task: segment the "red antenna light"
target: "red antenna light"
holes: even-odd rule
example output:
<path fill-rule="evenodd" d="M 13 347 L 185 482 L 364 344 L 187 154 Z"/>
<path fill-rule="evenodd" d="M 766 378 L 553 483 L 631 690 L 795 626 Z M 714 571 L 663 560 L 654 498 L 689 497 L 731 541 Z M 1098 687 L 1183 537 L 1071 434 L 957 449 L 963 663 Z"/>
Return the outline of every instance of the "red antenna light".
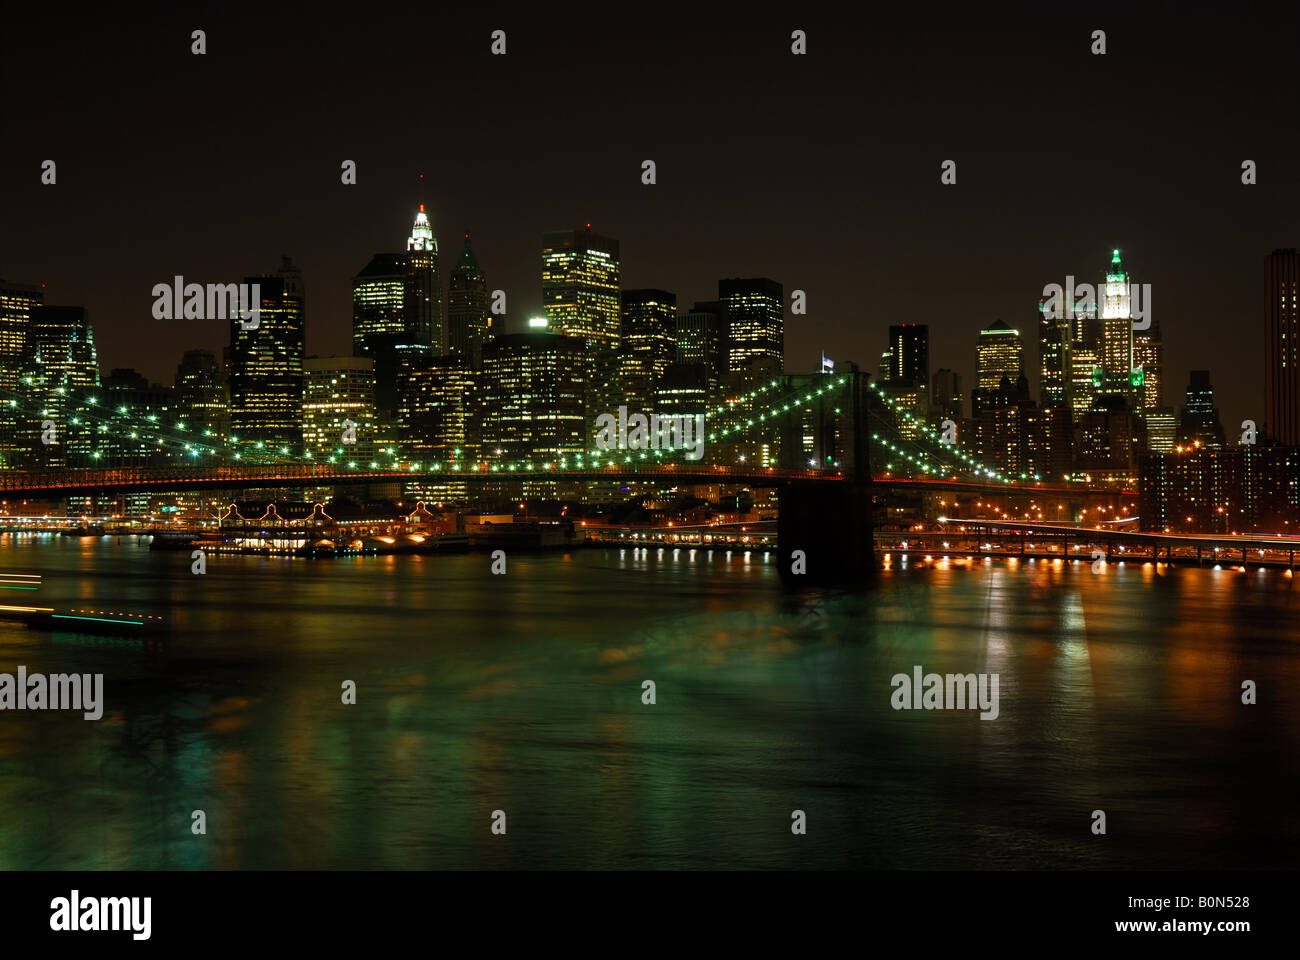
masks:
<path fill-rule="evenodd" d="M 591 224 L 589 223 L 586 224 L 586 229 L 589 230 L 591 229 Z"/>
<path fill-rule="evenodd" d="M 424 212 L 424 205 L 421 203 L 419 206 L 419 212 Z"/>

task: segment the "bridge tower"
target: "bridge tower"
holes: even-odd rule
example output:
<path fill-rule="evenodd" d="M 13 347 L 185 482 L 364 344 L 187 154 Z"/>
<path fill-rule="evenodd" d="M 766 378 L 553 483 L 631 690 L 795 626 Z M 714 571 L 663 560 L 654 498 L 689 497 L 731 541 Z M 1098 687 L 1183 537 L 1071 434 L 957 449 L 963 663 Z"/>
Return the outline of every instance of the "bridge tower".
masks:
<path fill-rule="evenodd" d="M 778 568 L 784 582 L 790 586 L 862 582 L 873 578 L 878 568 L 873 539 L 869 420 L 867 410 L 869 399 L 868 375 L 855 369 L 843 375 L 850 378 L 844 389 L 834 394 L 839 410 L 830 427 L 839 435 L 831 447 L 837 451 L 836 466 L 842 469 L 844 480 L 792 480 L 783 485 L 778 491 Z M 819 450 L 828 444 L 817 442 Z"/>

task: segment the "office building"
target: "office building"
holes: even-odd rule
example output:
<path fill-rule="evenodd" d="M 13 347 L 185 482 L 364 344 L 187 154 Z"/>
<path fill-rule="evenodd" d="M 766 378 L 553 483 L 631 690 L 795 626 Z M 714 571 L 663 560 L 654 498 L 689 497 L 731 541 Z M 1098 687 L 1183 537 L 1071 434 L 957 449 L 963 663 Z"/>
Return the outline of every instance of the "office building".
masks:
<path fill-rule="evenodd" d="M 591 232 L 589 224 L 587 229 L 550 232 L 543 237 L 542 266 L 542 297 L 549 335 L 581 337 L 591 354 L 615 350 L 619 344 L 621 325 L 619 292 L 620 288 L 619 241 Z"/>
<path fill-rule="evenodd" d="M 1266 260 L 1265 279 L 1265 427 L 1267 434 L 1288 446 L 1300 446 L 1300 346 L 1300 261 L 1300 256 L 1294 248 L 1274 250 Z"/>
<path fill-rule="evenodd" d="M 733 373 L 765 371 L 777 375 L 784 371 L 784 305 L 782 284 L 766 278 L 724 279 L 718 283 L 719 298 L 724 314 L 723 320 L 728 351 L 728 370 Z"/>
<path fill-rule="evenodd" d="M 472 248 L 470 234 L 466 233 L 461 255 L 450 275 L 447 303 L 448 329 L 447 355 L 466 359 L 471 369 L 477 369 L 481 364 L 482 347 L 489 337 L 490 321 L 490 299 L 484 273 Z"/>
<path fill-rule="evenodd" d="M 260 443 L 268 453 L 302 454 L 303 363 L 305 340 L 305 291 L 300 270 L 285 256 L 276 275 L 246 278 L 244 283 L 261 285 L 260 317 L 256 326 L 246 330 L 237 315 L 230 320 L 230 343 L 227 360 L 232 435 L 242 442 Z"/>

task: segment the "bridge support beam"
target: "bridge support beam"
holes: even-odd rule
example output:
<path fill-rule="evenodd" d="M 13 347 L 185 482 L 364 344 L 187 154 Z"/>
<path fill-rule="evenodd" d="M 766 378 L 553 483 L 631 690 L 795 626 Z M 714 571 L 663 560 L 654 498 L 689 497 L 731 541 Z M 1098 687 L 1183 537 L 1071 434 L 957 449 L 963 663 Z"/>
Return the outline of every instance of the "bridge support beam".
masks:
<path fill-rule="evenodd" d="M 878 568 L 872 525 L 870 484 L 852 481 L 838 483 L 793 481 L 779 490 L 778 542 L 778 566 L 783 582 L 790 586 L 862 582 L 875 578 Z"/>

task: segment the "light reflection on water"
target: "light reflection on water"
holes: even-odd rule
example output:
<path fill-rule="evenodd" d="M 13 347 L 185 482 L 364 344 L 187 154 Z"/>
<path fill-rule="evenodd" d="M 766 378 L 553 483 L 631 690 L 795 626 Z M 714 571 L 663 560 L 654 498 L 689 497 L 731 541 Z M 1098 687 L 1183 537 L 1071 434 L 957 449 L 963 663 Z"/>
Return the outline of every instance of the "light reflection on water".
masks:
<path fill-rule="evenodd" d="M 779 587 L 774 557 L 758 553 L 618 548 L 510 558 L 506 576 L 491 576 L 487 555 L 354 558 L 326 561 L 210 556 L 206 576 L 191 575 L 189 553 L 151 553 L 134 540 L 0 537 L 0 571 L 43 574 L 42 590 L 15 602 L 128 609 L 167 616 L 175 634 L 165 649 L 0 624 L 0 672 L 104 672 L 107 705 L 99 723 L 68 713 L 0 712 L 0 868 L 967 868 L 1291 866 L 1300 847 L 1293 800 L 1298 782 L 1300 646 L 1293 581 L 1280 574 L 1124 565 L 1093 576 L 1089 564 L 975 562 L 895 565 L 869 590 L 787 594 Z M 892 711 L 890 677 L 920 664 L 927 672 L 998 673 L 1000 718 L 982 722 L 975 711 Z M 1091 836 L 1092 810 L 1107 811 L 1108 836 Z M 807 811 L 808 835 L 790 835 L 793 809 Z M 1244 679 L 1258 683 L 1258 706 L 1239 703 Z M 192 810 L 207 813 L 208 835 L 190 834 Z M 490 816 L 506 810 L 508 835 L 491 836 Z M 357 682 L 357 705 L 340 704 L 342 681 Z M 657 704 L 641 704 L 645 679 L 656 681 Z"/>

